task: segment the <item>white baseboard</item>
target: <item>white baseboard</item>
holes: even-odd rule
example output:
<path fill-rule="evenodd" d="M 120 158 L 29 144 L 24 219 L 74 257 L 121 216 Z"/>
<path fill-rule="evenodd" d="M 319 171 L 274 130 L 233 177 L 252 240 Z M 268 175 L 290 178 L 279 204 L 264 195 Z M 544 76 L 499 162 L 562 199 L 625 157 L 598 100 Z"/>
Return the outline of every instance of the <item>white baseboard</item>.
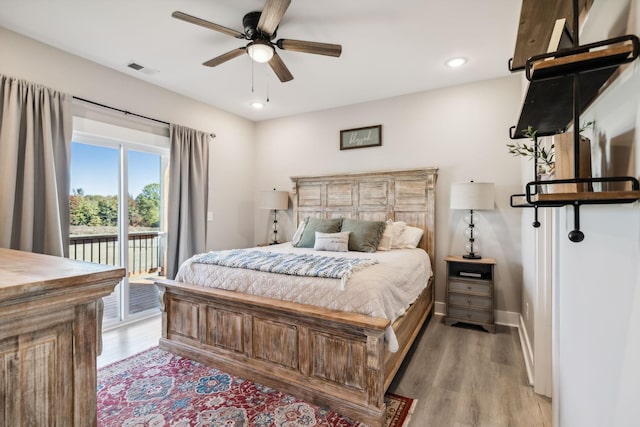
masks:
<path fill-rule="evenodd" d="M 530 341 L 524 320 L 521 314 L 520 316 L 519 321 L 519 331 L 520 341 L 524 358 L 528 379 L 531 386 L 535 385 L 534 384 L 534 375 L 533 370 L 534 364 L 533 357 L 533 353 Z"/>
<path fill-rule="evenodd" d="M 446 314 L 446 303 L 442 302 L 438 302 L 436 301 L 434 305 L 434 314 L 439 315 L 445 316 Z"/>
<path fill-rule="evenodd" d="M 520 313 L 500 310 L 495 310 L 494 312 L 495 324 L 513 327 L 519 327 Z"/>

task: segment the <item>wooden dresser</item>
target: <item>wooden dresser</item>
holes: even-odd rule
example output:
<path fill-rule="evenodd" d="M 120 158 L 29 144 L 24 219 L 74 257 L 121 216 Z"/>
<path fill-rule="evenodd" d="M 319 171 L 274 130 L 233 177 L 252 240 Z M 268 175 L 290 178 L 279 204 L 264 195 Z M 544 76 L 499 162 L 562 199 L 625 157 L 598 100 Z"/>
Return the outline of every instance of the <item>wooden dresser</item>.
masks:
<path fill-rule="evenodd" d="M 113 292 L 114 288 L 124 275 L 125 269 L 76 261 L 64 258 L 0 248 L 0 426 L 96 426 L 96 367 L 97 345 L 100 339 L 101 298 Z"/>

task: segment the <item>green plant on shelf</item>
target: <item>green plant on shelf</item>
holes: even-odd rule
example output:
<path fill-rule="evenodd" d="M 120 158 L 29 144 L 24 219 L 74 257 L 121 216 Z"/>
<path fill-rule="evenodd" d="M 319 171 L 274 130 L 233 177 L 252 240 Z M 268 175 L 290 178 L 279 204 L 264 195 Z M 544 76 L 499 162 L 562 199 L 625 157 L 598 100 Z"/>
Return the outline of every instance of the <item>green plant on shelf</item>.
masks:
<path fill-rule="evenodd" d="M 522 130 L 522 134 L 527 137 L 533 142 L 532 144 L 522 143 L 518 143 L 506 144 L 510 154 L 514 156 L 523 156 L 538 162 L 537 173 L 540 176 L 545 176 L 552 175 L 555 170 L 555 145 L 552 141 L 550 145 L 539 144 L 536 151 L 536 137 L 537 131 L 531 125 Z M 594 125 L 595 121 L 588 121 L 582 125 L 579 131 L 581 133 L 587 129 Z"/>
<path fill-rule="evenodd" d="M 552 174 L 555 168 L 554 153 L 555 146 L 552 142 L 550 146 L 539 145 L 536 150 L 536 138 L 537 130 L 532 129 L 532 126 L 529 126 L 521 132 L 534 143 L 530 144 L 518 142 L 506 145 L 511 155 L 516 156 L 521 156 L 526 157 L 532 160 L 537 160 L 538 164 L 538 175 L 548 175 Z"/>

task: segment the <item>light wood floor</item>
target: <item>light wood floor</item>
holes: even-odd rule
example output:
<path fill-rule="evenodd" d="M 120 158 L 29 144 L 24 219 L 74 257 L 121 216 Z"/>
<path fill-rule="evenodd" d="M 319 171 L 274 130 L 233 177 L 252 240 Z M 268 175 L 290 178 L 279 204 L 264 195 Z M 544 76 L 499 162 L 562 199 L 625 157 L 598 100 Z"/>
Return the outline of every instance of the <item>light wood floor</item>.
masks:
<path fill-rule="evenodd" d="M 418 399 L 418 403 L 411 421 L 411 427 L 438 427 L 487 426 L 534 427 L 551 426 L 551 401 L 534 393 L 528 383 L 517 329 L 498 325 L 496 335 L 471 327 L 445 326 L 441 316 L 433 316 L 418 338 L 388 391 Z M 161 320 L 157 317 L 103 333 L 103 353 L 98 359 L 98 368 L 139 352 L 157 344 L 160 336 Z"/>

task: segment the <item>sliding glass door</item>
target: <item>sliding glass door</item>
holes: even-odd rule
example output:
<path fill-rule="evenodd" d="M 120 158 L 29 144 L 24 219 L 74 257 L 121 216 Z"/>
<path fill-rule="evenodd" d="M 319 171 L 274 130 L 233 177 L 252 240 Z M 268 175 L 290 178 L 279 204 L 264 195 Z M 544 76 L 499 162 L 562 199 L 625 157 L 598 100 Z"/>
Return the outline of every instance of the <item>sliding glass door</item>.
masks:
<path fill-rule="evenodd" d="M 104 326 L 108 327 L 159 312 L 159 302 L 157 290 L 153 283 L 154 278 L 164 275 L 165 256 L 164 211 L 164 179 L 168 161 L 167 150 L 128 141 L 116 140 L 100 136 L 75 133 L 72 144 L 71 160 L 70 217 L 70 258 L 98 263 L 126 267 L 127 274 L 114 293 L 105 298 Z"/>

